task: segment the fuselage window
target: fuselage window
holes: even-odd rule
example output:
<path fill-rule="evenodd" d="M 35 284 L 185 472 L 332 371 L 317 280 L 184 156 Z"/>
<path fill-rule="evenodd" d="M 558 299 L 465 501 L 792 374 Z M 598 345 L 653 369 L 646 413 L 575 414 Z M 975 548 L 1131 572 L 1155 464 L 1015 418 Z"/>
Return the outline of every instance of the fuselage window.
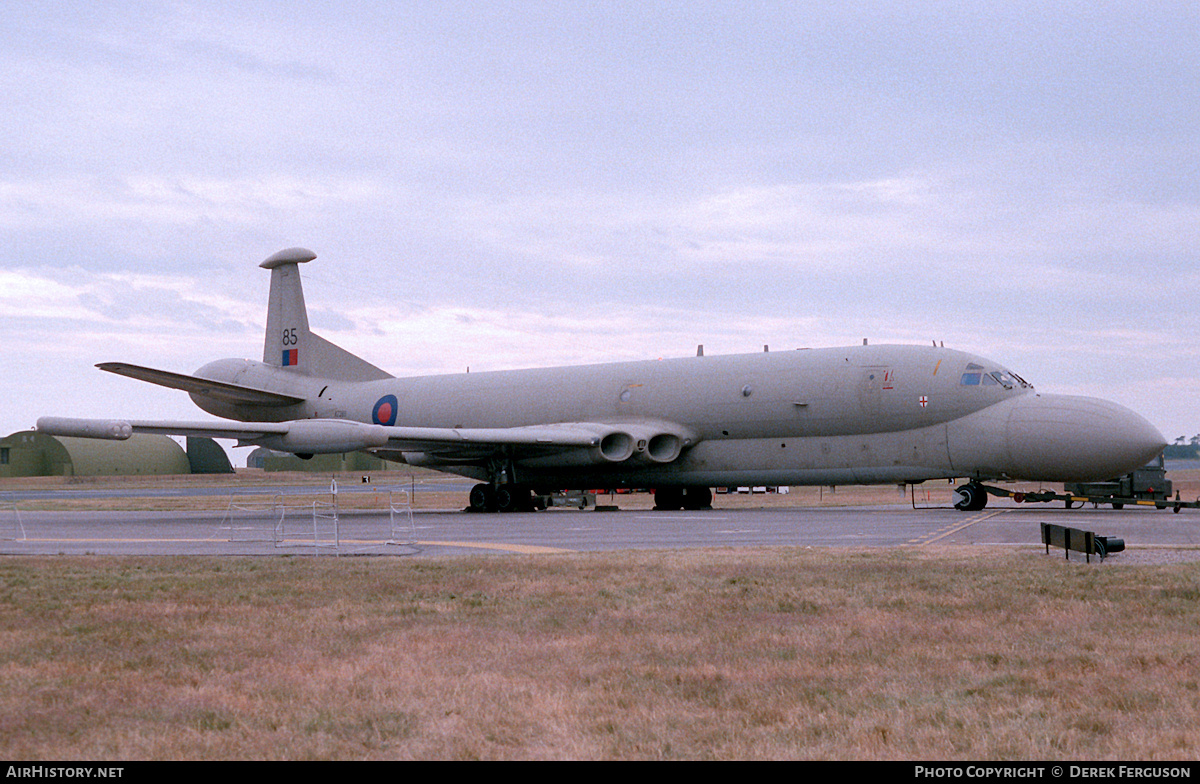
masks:
<path fill-rule="evenodd" d="M 962 374 L 960 384 L 966 386 L 979 386 L 981 383 L 981 373 L 977 372 L 970 372 Z"/>

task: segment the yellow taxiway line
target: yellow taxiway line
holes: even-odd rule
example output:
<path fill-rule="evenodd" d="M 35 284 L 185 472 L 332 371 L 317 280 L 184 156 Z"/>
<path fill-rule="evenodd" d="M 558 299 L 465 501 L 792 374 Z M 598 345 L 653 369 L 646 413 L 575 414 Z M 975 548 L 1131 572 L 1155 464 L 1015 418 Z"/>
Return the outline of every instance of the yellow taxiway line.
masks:
<path fill-rule="evenodd" d="M 999 509 L 988 512 L 983 512 L 960 522 L 955 522 L 944 528 L 907 541 L 908 545 L 926 545 L 934 543 L 976 524 L 1013 510 L 1009 509 Z"/>

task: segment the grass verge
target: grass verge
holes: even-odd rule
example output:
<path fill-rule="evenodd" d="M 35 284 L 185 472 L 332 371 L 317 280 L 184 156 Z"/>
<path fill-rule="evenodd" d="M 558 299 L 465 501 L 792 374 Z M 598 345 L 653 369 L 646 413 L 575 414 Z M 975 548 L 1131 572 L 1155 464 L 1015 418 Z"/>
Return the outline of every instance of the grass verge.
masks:
<path fill-rule="evenodd" d="M 1012 552 L 959 547 L 858 551 L 789 549 L 711 550 L 439 559 L 18 557 L 0 559 L 0 757 L 28 760 L 237 759 L 1195 759 L 1200 749 L 1199 565 L 1126 567 L 1068 563 L 1035 549 Z"/>

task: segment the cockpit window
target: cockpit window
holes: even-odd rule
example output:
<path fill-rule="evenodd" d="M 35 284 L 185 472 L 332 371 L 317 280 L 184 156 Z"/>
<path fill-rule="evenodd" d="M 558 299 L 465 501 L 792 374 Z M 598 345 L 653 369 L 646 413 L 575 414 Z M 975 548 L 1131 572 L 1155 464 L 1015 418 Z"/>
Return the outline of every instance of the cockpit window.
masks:
<path fill-rule="evenodd" d="M 1003 370 L 998 370 L 989 374 L 989 377 L 993 378 L 995 382 L 1000 384 L 1006 388 L 1011 389 L 1016 387 L 1020 384 L 1015 377 Z"/>
<path fill-rule="evenodd" d="M 1032 386 L 1023 380 L 1020 376 L 1005 370 L 997 370 L 987 371 L 981 366 L 970 362 L 961 377 L 960 386 L 1002 386 L 1006 389 L 1023 388 L 1032 388 Z"/>

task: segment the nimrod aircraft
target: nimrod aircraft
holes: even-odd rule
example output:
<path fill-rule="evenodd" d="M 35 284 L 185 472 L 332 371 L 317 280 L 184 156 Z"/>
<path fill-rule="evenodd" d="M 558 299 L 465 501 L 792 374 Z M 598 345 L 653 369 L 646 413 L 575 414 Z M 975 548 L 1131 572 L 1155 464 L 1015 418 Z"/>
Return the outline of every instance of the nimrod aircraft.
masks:
<path fill-rule="evenodd" d="M 535 491 L 625 487 L 654 488 L 659 509 L 708 507 L 713 486 L 894 484 L 961 478 L 957 508 L 979 510 L 986 504 L 985 480 L 1086 481 L 1109 479 L 1144 465 L 1166 446 L 1162 434 L 1139 415 L 1117 404 L 1093 398 L 1044 394 L 990 359 L 936 346 L 878 345 L 627 362 L 570 367 L 396 378 L 310 331 L 298 266 L 317 257 L 309 250 L 294 248 L 278 252 L 259 265 L 272 271 L 263 361 L 220 359 L 186 375 L 122 363 L 100 363 L 100 369 L 187 392 L 200 409 L 229 421 L 86 420 L 44 417 L 37 430 L 51 434 L 116 439 L 147 433 L 237 439 L 239 446 L 259 445 L 302 456 L 363 450 L 388 460 L 460 474 L 481 480 L 470 495 L 472 509 L 487 511 L 527 508 Z"/>

